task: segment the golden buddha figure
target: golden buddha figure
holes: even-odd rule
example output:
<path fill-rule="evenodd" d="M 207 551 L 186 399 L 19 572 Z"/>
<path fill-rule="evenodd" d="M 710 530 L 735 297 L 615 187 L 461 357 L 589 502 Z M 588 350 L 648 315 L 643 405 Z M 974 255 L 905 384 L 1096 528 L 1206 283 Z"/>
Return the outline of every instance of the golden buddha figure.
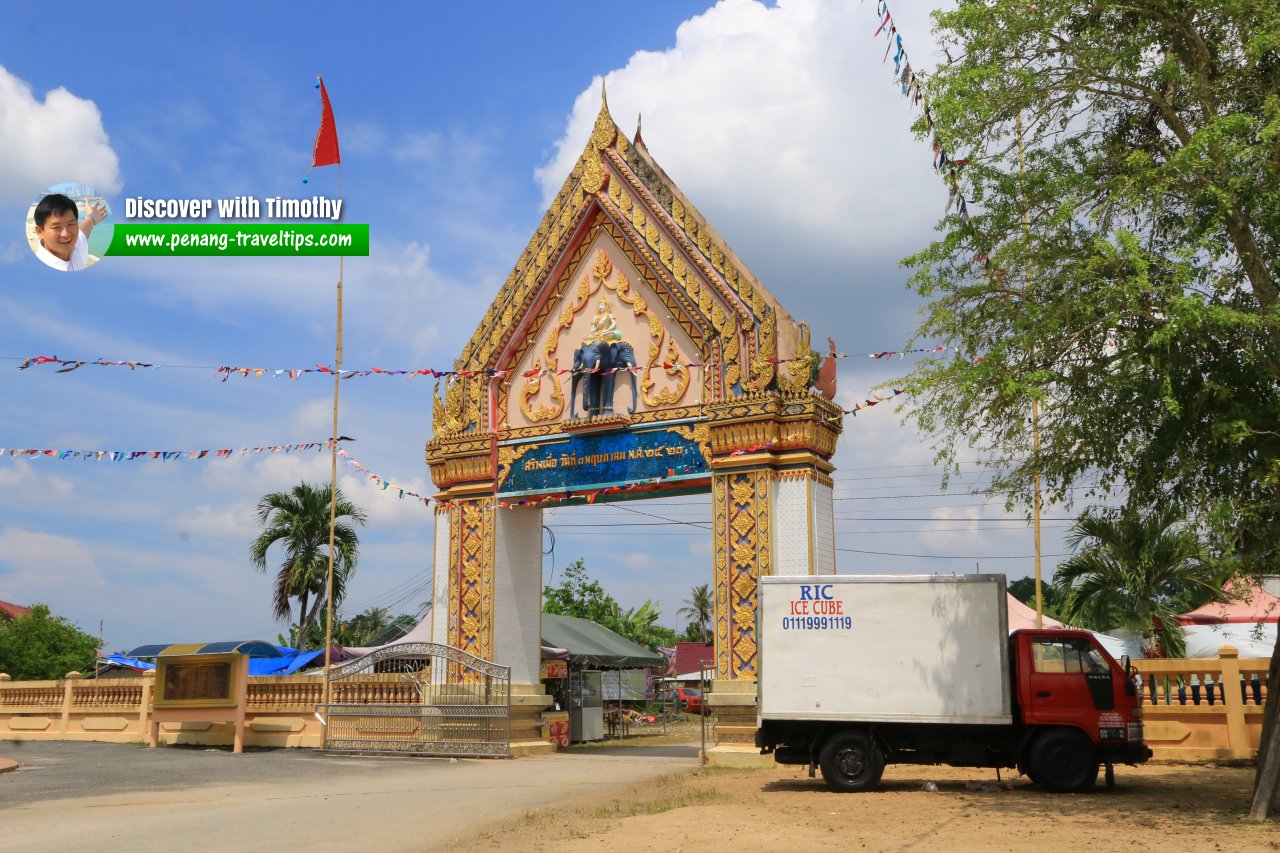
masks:
<path fill-rule="evenodd" d="M 583 346 L 602 342 L 608 343 L 622 341 L 622 334 L 618 329 L 616 321 L 608 306 L 607 301 L 602 298 L 598 304 L 598 310 L 591 324 L 591 329 L 588 335 L 583 341 Z"/>

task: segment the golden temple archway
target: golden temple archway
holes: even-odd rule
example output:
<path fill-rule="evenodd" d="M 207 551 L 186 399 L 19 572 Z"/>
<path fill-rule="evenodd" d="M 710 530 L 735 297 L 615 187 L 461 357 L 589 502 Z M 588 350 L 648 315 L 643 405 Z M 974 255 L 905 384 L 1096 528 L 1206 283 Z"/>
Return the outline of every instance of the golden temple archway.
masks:
<path fill-rule="evenodd" d="M 766 291 L 651 157 L 639 135 L 629 142 L 602 103 L 590 140 L 454 367 L 455 374 L 437 394 L 426 457 L 437 492 L 432 640 L 511 666 L 512 692 L 537 705 L 540 639 L 542 504 L 547 501 L 592 503 L 692 492 L 712 493 L 716 671 L 711 703 L 718 710 L 720 743 L 749 742 L 754 729 L 757 580 L 764 575 L 835 572 L 831 460 L 842 425 L 842 410 L 810 390 L 809 333 Z"/>

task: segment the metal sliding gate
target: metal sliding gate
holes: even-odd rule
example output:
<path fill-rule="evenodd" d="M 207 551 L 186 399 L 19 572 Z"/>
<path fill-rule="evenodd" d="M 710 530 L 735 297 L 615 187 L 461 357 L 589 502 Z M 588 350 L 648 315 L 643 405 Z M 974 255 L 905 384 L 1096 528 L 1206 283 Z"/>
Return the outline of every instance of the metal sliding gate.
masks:
<path fill-rule="evenodd" d="M 426 755 L 509 757 L 510 751 L 510 668 L 446 645 L 413 642 L 393 645 L 341 665 L 331 670 L 330 704 L 318 706 L 325 721 L 324 749 L 334 751 L 375 752 Z"/>

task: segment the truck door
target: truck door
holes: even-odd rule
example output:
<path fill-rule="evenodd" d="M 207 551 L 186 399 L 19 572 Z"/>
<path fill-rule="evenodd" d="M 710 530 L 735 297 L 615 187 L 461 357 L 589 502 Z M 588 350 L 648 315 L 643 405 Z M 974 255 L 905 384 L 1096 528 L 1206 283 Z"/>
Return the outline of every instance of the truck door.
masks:
<path fill-rule="evenodd" d="M 1073 723 L 1096 736 L 1100 712 L 1114 711 L 1116 706 L 1112 669 L 1105 657 L 1085 637 L 1039 636 L 1032 635 L 1025 638 L 1030 644 L 1027 676 L 1028 696 L 1024 697 L 1024 720 L 1030 724 L 1048 725 Z"/>

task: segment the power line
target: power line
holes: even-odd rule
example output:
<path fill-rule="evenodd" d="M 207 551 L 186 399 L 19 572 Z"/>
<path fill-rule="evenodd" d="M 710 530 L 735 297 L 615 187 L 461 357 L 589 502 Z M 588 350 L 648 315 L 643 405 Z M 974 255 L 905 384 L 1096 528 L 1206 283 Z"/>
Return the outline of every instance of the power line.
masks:
<path fill-rule="evenodd" d="M 964 560 L 971 561 L 1001 560 L 1018 559 L 1033 559 L 1034 555 L 1001 556 L 941 555 L 909 554 L 866 550 L 836 547 L 836 551 L 876 555 L 928 559 Z M 1048 554 L 1041 557 L 1067 557 L 1073 555 L 1067 554 Z"/>

